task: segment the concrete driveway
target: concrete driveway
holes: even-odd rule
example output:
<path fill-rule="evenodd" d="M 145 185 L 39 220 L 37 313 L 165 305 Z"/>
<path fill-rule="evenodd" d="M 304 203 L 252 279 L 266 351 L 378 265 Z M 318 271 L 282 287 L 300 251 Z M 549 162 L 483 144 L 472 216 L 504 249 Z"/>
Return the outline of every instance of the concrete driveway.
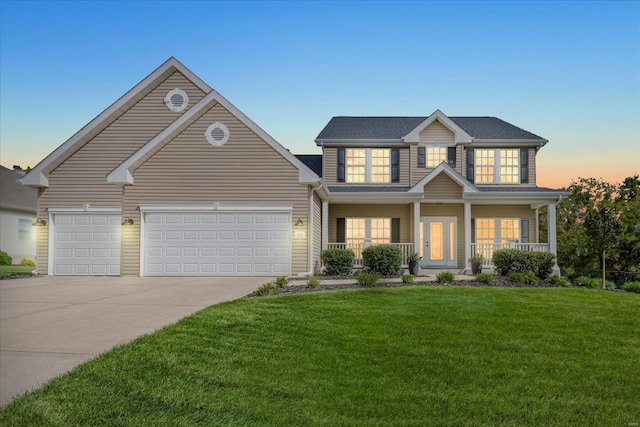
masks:
<path fill-rule="evenodd" d="M 109 349 L 170 324 L 207 306 L 245 296 L 270 279 L 263 277 L 242 278 L 94 277 L 40 277 L 36 278 L 0 280 L 0 406 L 9 403 L 17 394 L 39 387 L 52 378 L 61 374 Z"/>

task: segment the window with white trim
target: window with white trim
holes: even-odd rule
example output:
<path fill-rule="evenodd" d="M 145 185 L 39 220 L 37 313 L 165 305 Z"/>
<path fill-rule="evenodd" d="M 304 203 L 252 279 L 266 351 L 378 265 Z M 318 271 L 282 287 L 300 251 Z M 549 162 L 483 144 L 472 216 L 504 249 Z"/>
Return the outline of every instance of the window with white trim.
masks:
<path fill-rule="evenodd" d="M 367 148 L 365 149 L 345 149 L 346 165 L 346 182 L 351 183 L 387 183 L 391 182 L 391 149 L 379 149 Z"/>
<path fill-rule="evenodd" d="M 357 258 L 361 258 L 361 252 L 366 246 L 382 244 L 387 244 L 391 242 L 391 218 L 346 218 L 346 243 L 348 248 L 353 250 Z"/>
<path fill-rule="evenodd" d="M 488 183 L 520 183 L 519 173 L 520 169 L 520 150 L 516 149 L 475 149 L 475 183 L 479 184 Z"/>
<path fill-rule="evenodd" d="M 475 232 L 476 252 L 481 254 L 488 259 L 492 257 L 494 250 L 501 248 L 508 248 L 511 241 L 520 241 L 520 219 L 497 219 L 475 218 Z"/>
<path fill-rule="evenodd" d="M 447 144 L 441 143 L 429 143 L 425 145 L 426 159 L 426 167 L 436 167 L 440 165 L 440 163 L 447 161 Z"/>

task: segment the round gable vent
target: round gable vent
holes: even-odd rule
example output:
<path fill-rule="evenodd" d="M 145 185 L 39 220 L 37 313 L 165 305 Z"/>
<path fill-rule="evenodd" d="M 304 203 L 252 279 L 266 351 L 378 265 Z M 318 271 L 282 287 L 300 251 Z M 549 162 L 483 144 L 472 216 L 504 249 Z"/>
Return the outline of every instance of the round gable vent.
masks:
<path fill-rule="evenodd" d="M 164 99 L 165 104 L 169 110 L 175 112 L 179 112 L 183 110 L 187 107 L 189 100 L 188 94 L 179 88 L 175 88 L 167 93 Z"/>
<path fill-rule="evenodd" d="M 221 146 L 227 142 L 230 134 L 228 129 L 223 123 L 215 122 L 208 127 L 205 133 L 205 136 L 210 144 L 217 147 Z"/>

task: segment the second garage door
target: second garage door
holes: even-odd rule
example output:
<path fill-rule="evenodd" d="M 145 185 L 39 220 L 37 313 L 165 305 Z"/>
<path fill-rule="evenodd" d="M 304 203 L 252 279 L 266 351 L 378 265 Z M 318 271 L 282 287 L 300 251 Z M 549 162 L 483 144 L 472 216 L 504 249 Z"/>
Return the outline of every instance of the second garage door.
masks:
<path fill-rule="evenodd" d="M 291 213 L 250 212 L 231 213 L 168 213 L 154 212 L 145 214 L 143 261 L 143 274 L 150 276 L 234 276 L 289 275 L 291 268 Z"/>

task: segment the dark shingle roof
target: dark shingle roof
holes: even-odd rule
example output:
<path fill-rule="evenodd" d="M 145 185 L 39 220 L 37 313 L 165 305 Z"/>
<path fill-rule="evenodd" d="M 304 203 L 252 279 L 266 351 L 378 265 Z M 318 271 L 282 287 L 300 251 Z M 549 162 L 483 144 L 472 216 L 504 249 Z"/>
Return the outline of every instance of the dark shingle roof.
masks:
<path fill-rule="evenodd" d="M 557 192 L 562 190 L 558 190 L 544 187 L 522 187 L 514 186 L 512 187 L 477 187 L 479 191 L 484 192 Z"/>
<path fill-rule="evenodd" d="M 331 192 L 353 192 L 357 193 L 368 192 L 388 192 L 390 193 L 401 192 L 399 193 L 406 192 L 412 188 L 410 187 L 382 187 L 360 186 L 344 186 L 346 187 L 338 186 L 332 186 L 328 187 Z"/>
<path fill-rule="evenodd" d="M 341 116 L 333 117 L 317 137 L 316 141 L 335 140 L 400 140 L 424 121 L 428 117 L 350 117 Z M 448 117 L 455 123 L 475 139 L 536 140 L 545 140 L 543 138 L 495 117 Z"/>
<path fill-rule="evenodd" d="M 308 167 L 320 177 L 322 177 L 322 157 L 321 153 L 320 155 L 296 155 L 294 156 Z"/>

